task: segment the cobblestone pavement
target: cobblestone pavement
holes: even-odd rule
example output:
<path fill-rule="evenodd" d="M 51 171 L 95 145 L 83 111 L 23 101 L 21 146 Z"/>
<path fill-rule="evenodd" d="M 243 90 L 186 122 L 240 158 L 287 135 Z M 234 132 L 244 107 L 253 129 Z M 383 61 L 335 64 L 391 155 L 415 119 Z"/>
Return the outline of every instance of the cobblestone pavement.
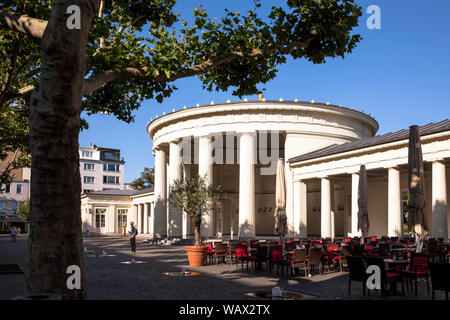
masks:
<path fill-rule="evenodd" d="M 129 254 L 129 238 L 109 238 L 103 237 L 87 238 L 83 241 L 89 252 L 85 254 L 86 285 L 89 299 L 181 299 L 185 300 L 208 299 L 223 299 L 228 300 L 255 299 L 249 293 L 270 289 L 275 286 L 314 296 L 320 299 L 367 299 L 376 300 L 383 299 L 380 292 L 372 292 L 371 297 L 363 297 L 361 283 L 353 282 L 351 295 L 347 295 L 348 275 L 344 272 L 333 272 L 321 275 L 315 274 L 311 277 L 304 277 L 302 271 L 295 277 L 277 275 L 275 271 L 251 271 L 242 270 L 240 266 L 220 264 L 194 268 L 189 267 L 184 247 L 175 245 L 170 246 L 152 245 L 142 242 L 143 238 L 138 236 L 136 255 Z M 16 243 L 10 243 L 9 237 L 0 234 L 0 264 L 16 263 L 24 267 L 26 248 L 26 236 L 21 236 Z M 23 275 L 0 275 L 0 299 L 10 299 L 23 293 Z M 419 284 L 419 293 L 417 297 L 405 287 L 407 299 L 431 299 L 431 295 L 427 294 L 426 285 L 422 280 Z M 200 275 L 186 277 L 165 275 L 166 272 L 179 272 L 184 268 L 191 271 L 198 271 Z M 444 294 L 437 291 L 436 299 L 444 299 Z M 389 296 L 388 299 L 404 299 L 400 296 Z M 104 250 L 107 256 L 99 256 Z M 130 263 L 133 257 L 137 263 Z"/>

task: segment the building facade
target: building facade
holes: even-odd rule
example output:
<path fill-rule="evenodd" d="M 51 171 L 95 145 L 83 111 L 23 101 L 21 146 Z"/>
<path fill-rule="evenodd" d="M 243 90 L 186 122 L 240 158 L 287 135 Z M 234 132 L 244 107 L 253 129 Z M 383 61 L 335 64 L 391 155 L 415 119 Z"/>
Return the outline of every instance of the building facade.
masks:
<path fill-rule="evenodd" d="M 368 171 L 370 235 L 398 235 L 403 233 L 404 213 L 402 207 L 407 199 L 407 179 L 405 168 L 407 161 L 407 130 L 376 137 L 378 122 L 371 116 L 353 109 L 323 103 L 291 101 L 260 101 L 231 102 L 194 107 L 166 114 L 151 121 L 146 128 L 152 141 L 155 160 L 155 191 L 139 196 L 129 196 L 129 210 L 140 231 L 150 236 L 189 237 L 193 233 L 188 216 L 167 206 L 168 188 L 174 180 L 189 177 L 196 174 L 206 177 L 207 183 L 221 186 L 226 195 L 225 199 L 215 210 L 203 212 L 202 235 L 206 237 L 226 236 L 232 238 L 246 238 L 273 235 L 274 225 L 276 164 L 279 157 L 285 159 L 286 202 L 289 236 L 296 237 L 318 236 L 331 237 L 358 234 L 356 227 L 357 198 L 356 194 L 359 166 L 364 163 Z M 447 204 L 449 186 L 450 138 L 449 120 L 421 128 L 425 168 L 425 183 L 427 195 L 427 214 L 431 235 L 447 238 L 449 210 Z M 96 195 L 87 194 L 84 201 L 90 202 Z M 117 220 L 117 206 L 112 220 Z M 94 221 L 92 215 L 86 221 Z"/>
<path fill-rule="evenodd" d="M 82 225 L 83 232 L 99 234 L 119 234 L 123 232 L 123 226 L 126 225 L 128 230 L 131 220 L 135 223 L 139 233 L 148 235 L 153 228 L 154 222 L 153 208 L 154 204 L 153 189 L 146 189 L 144 190 L 107 190 L 88 193 L 81 196 L 81 209 Z"/>
<path fill-rule="evenodd" d="M 87 193 L 97 191 L 114 189 L 119 190 L 124 189 L 124 159 L 120 157 L 120 150 L 116 149 L 98 147 L 92 143 L 90 147 L 79 147 L 80 167 L 80 172 L 82 187 L 82 193 Z"/>
<path fill-rule="evenodd" d="M 17 211 L 23 202 L 29 199 L 30 195 L 30 177 L 31 175 L 30 168 L 19 168 L 12 171 L 11 174 L 14 180 L 8 185 L 1 185 L 0 189 L 4 191 L 0 193 L 0 230 L 8 230 L 11 225 L 18 225 L 24 230 L 26 229 L 26 225 L 17 215 Z M 0 162 L 0 172 L 3 172 L 9 162 L 14 155 L 10 154 L 3 162 Z"/>

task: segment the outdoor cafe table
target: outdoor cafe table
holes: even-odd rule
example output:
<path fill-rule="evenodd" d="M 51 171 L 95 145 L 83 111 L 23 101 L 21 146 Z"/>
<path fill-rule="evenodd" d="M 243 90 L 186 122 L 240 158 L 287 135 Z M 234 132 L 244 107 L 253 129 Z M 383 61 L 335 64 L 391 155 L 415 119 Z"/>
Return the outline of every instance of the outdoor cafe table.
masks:
<path fill-rule="evenodd" d="M 401 267 L 405 267 L 408 263 L 409 262 L 408 259 L 390 259 L 386 258 L 385 260 L 384 258 L 384 262 L 390 264 L 398 264 L 403 266 Z"/>

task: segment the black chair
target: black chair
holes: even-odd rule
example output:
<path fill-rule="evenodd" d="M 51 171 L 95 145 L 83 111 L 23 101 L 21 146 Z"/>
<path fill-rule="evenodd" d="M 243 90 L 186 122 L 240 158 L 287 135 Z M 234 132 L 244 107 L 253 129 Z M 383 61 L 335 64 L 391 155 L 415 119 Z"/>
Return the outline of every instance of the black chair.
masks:
<path fill-rule="evenodd" d="M 263 261 L 264 262 L 266 263 L 266 269 L 268 269 L 267 266 L 268 265 L 267 260 L 268 246 L 263 246 L 261 245 L 256 247 L 256 251 L 252 251 L 255 253 L 251 255 L 250 255 L 243 259 L 247 262 L 247 271 L 249 262 L 252 262 L 252 265 L 253 269 L 257 270 L 261 269 Z"/>
<path fill-rule="evenodd" d="M 428 278 L 429 272 L 429 267 L 430 257 L 426 254 L 412 252 L 411 254 L 409 270 L 405 272 L 405 276 L 409 283 L 409 287 L 413 288 L 412 287 L 412 280 L 416 281 L 415 282 L 415 294 L 418 295 L 418 287 L 417 283 L 419 278 L 425 278 L 427 283 L 427 290 L 429 294 L 429 282 Z"/>
<path fill-rule="evenodd" d="M 352 254 L 350 245 L 342 245 L 340 248 L 340 257 L 339 261 L 340 265 L 340 269 L 341 273 L 343 271 L 343 267 L 346 266 L 348 267 L 347 258 L 349 256 Z"/>
<path fill-rule="evenodd" d="M 394 270 L 386 270 L 385 266 L 384 257 L 371 257 L 367 256 L 365 259 L 367 267 L 374 265 L 378 266 L 380 268 L 381 276 L 381 285 L 382 295 L 384 298 L 387 294 L 386 287 L 388 283 L 391 287 L 391 288 L 395 288 L 395 285 L 400 281 L 402 285 L 402 296 L 404 296 L 404 279 L 402 269 L 400 271 Z"/>
<path fill-rule="evenodd" d="M 364 245 L 358 244 L 354 244 L 352 247 L 352 255 L 355 256 L 363 256 L 364 254 Z"/>
<path fill-rule="evenodd" d="M 355 256 L 349 255 L 351 256 L 347 256 L 347 261 L 349 272 L 348 295 L 350 295 L 351 291 L 351 282 L 354 281 L 358 281 L 362 282 L 363 290 L 363 295 L 365 296 L 366 281 L 367 281 L 368 276 L 366 272 L 364 261 L 362 256 Z"/>
<path fill-rule="evenodd" d="M 381 243 L 381 241 L 378 245 L 377 252 L 378 256 L 383 257 L 385 257 L 389 255 L 389 247 L 387 243 Z"/>
<path fill-rule="evenodd" d="M 296 243 L 290 240 L 286 241 L 285 241 L 284 245 L 284 249 L 287 251 L 294 251 L 292 250 L 296 249 Z"/>
<path fill-rule="evenodd" d="M 437 240 L 433 239 L 429 239 L 426 243 L 426 253 L 428 254 L 430 261 L 434 262 L 438 262 L 439 258 L 439 251 L 438 249 L 439 245 Z"/>
<path fill-rule="evenodd" d="M 450 263 L 443 263 L 429 262 L 429 269 L 431 278 L 432 288 L 432 299 L 435 300 L 435 290 L 440 290 L 445 291 L 446 300 L 449 300 L 448 292 L 450 291 Z"/>

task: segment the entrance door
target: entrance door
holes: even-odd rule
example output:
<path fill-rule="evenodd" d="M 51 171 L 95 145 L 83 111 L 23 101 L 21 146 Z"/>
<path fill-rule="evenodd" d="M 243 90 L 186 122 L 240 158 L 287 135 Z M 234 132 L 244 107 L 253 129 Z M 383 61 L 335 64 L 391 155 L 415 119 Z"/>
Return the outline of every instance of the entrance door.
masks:
<path fill-rule="evenodd" d="M 106 231 L 106 224 L 105 220 L 106 216 L 106 209 L 102 208 L 96 208 L 95 213 L 95 227 L 97 232 L 100 233 L 105 233 Z"/>
<path fill-rule="evenodd" d="M 117 215 L 118 219 L 117 230 L 118 233 L 122 233 L 123 231 L 123 226 L 127 227 L 127 215 L 128 209 L 118 209 L 118 213 Z"/>

